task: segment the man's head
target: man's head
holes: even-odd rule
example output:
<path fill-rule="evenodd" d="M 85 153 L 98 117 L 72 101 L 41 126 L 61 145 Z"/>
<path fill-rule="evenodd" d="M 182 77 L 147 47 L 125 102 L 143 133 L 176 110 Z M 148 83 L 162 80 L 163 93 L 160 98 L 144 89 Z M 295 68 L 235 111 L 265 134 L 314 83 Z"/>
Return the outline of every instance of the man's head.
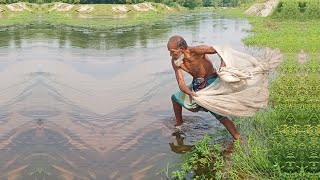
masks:
<path fill-rule="evenodd" d="M 170 57 L 171 55 L 174 60 L 175 58 L 175 60 L 180 58 L 185 50 L 189 47 L 188 46 L 185 40 L 180 36 L 176 36 L 178 35 L 171 37 L 168 42 L 167 47 L 170 52 Z"/>

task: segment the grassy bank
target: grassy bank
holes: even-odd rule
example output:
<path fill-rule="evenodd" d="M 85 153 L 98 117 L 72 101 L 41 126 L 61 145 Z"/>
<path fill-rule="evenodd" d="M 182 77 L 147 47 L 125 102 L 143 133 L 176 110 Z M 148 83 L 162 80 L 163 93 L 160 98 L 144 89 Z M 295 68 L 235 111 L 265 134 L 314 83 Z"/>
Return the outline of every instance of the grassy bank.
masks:
<path fill-rule="evenodd" d="M 168 7 L 161 4 L 155 3 L 151 3 L 153 9 L 147 9 L 143 11 L 136 10 L 132 5 L 122 5 L 102 4 L 98 4 L 92 5 L 93 11 L 81 12 L 76 11 L 83 5 L 75 5 L 67 12 L 48 11 L 47 9 L 50 9 L 53 4 L 48 4 L 45 10 L 46 13 L 43 14 L 44 21 L 55 24 L 55 23 L 62 24 L 70 25 L 76 27 L 87 27 L 95 29 L 110 29 L 124 27 L 130 27 L 137 26 L 145 24 L 150 24 L 162 21 L 166 19 L 170 15 L 178 14 L 179 13 L 178 9 L 173 9 Z M 123 10 L 114 10 L 115 6 L 116 7 Z"/>
<path fill-rule="evenodd" d="M 270 106 L 266 111 L 258 113 L 255 117 L 235 120 L 236 125 L 247 140 L 246 145 L 240 145 L 236 142 L 234 151 L 228 159 L 224 158 L 222 151 L 217 149 L 217 145 L 213 145 L 212 140 L 204 139 L 195 146 L 201 147 L 195 149 L 183 156 L 179 169 L 173 172 L 173 179 L 183 179 L 188 173 L 196 179 L 317 179 L 320 175 L 320 120 L 319 116 L 320 112 L 320 86 L 320 59 L 320 53 L 319 46 L 320 34 L 318 17 L 312 15 L 315 9 L 320 8 L 320 3 L 315 0 L 306 1 L 302 0 L 282 0 L 278 8 L 272 16 L 266 18 L 245 16 L 242 9 L 234 9 L 229 12 L 223 11 L 224 15 L 247 17 L 252 25 L 251 36 L 243 40 L 246 45 L 264 47 L 280 48 L 286 60 L 279 66 L 276 75 L 276 79 L 272 80 L 270 88 Z M 199 173 L 199 167 L 207 170 Z"/>
<path fill-rule="evenodd" d="M 126 27 L 139 26 L 143 24 L 150 24 L 163 21 L 170 16 L 178 14 L 186 10 L 180 7 L 173 8 L 159 3 L 152 3 L 131 5 L 127 4 L 90 4 L 90 5 L 55 3 L 44 4 L 40 5 L 28 3 L 12 4 L 16 9 L 24 7 L 23 11 L 15 11 L 11 10 L 5 5 L 0 5 L 0 8 L 4 11 L 0 12 L 0 22 L 2 26 L 25 23 L 39 22 L 39 21 L 52 24 L 59 24 L 78 27 L 97 29 L 110 29 L 122 27 Z"/>
<path fill-rule="evenodd" d="M 9 26 L 19 24 L 28 24 L 36 21 L 37 19 L 37 15 L 36 11 L 16 11 L 14 12 L 9 9 L 6 5 L 2 4 L 0 4 L 0 27 Z M 30 4 L 31 3 L 26 3 L 26 5 L 32 9 L 36 10 L 36 5 Z"/>

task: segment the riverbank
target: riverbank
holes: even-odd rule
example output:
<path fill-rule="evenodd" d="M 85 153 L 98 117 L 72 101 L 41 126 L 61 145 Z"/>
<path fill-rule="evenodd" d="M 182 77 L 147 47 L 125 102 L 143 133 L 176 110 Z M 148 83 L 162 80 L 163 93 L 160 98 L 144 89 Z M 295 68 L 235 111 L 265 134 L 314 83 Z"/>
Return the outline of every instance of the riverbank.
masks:
<path fill-rule="evenodd" d="M 30 3 L 14 3 L 16 4 L 0 5 L 0 23 L 4 26 L 8 26 L 18 24 L 24 24 L 38 22 L 42 22 L 52 24 L 58 24 L 76 27 L 98 29 L 109 29 L 147 25 L 165 20 L 170 16 L 177 15 L 187 10 L 181 7 L 174 8 L 160 3 L 122 4 L 95 4 L 91 5 L 75 4 L 77 5 L 62 3 L 52 3 L 39 5 Z"/>
<path fill-rule="evenodd" d="M 150 25 L 154 23 L 159 22 L 166 20 L 169 16 L 176 15 L 182 12 L 182 9 L 175 8 L 169 7 L 163 4 L 155 3 L 139 3 L 141 4 L 127 5 L 100 4 L 94 5 L 75 5 L 69 8 L 71 9 L 66 11 L 61 11 L 57 9 L 60 6 L 49 4 L 45 8 L 45 12 L 42 17 L 44 21 L 53 24 L 61 24 L 76 27 L 98 29 L 114 29 L 128 27 L 134 27 L 142 25 Z"/>
<path fill-rule="evenodd" d="M 35 13 L 36 7 L 37 6 L 32 4 L 26 3 L 22 3 L 24 4 L 20 6 L 20 4 L 16 6 L 14 5 L 10 5 L 0 4 L 0 27 L 13 26 L 11 25 L 21 24 L 19 25 L 28 24 L 36 21 L 37 17 L 37 14 Z"/>

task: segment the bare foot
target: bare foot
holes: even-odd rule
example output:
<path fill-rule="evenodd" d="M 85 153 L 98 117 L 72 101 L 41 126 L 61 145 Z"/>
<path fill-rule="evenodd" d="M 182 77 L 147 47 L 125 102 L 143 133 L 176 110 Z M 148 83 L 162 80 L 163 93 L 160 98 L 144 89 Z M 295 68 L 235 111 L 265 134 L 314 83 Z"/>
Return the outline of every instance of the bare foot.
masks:
<path fill-rule="evenodd" d="M 238 141 L 240 145 L 245 145 L 246 143 L 246 142 L 245 138 L 240 138 L 239 136 L 239 138 L 234 140 L 234 142 L 237 142 Z"/>
<path fill-rule="evenodd" d="M 245 145 L 247 143 L 245 139 L 244 138 L 240 138 L 240 143 L 241 145 Z"/>
<path fill-rule="evenodd" d="M 182 124 L 180 125 L 176 125 L 174 126 L 176 130 L 177 128 L 178 132 L 180 132 L 182 128 Z"/>
<path fill-rule="evenodd" d="M 225 158 L 230 158 L 231 152 L 232 154 L 235 148 L 234 146 L 234 142 L 233 141 L 229 141 L 223 146 L 222 153 Z"/>

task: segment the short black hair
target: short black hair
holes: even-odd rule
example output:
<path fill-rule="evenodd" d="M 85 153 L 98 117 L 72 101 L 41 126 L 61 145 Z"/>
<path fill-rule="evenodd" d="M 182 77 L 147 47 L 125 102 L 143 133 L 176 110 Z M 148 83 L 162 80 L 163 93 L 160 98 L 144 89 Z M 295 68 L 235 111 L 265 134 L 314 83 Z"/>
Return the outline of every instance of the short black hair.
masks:
<path fill-rule="evenodd" d="M 187 42 L 183 39 L 185 38 L 180 37 L 182 38 L 179 38 L 177 42 L 177 46 L 178 48 L 182 47 L 187 48 L 188 47 Z"/>

